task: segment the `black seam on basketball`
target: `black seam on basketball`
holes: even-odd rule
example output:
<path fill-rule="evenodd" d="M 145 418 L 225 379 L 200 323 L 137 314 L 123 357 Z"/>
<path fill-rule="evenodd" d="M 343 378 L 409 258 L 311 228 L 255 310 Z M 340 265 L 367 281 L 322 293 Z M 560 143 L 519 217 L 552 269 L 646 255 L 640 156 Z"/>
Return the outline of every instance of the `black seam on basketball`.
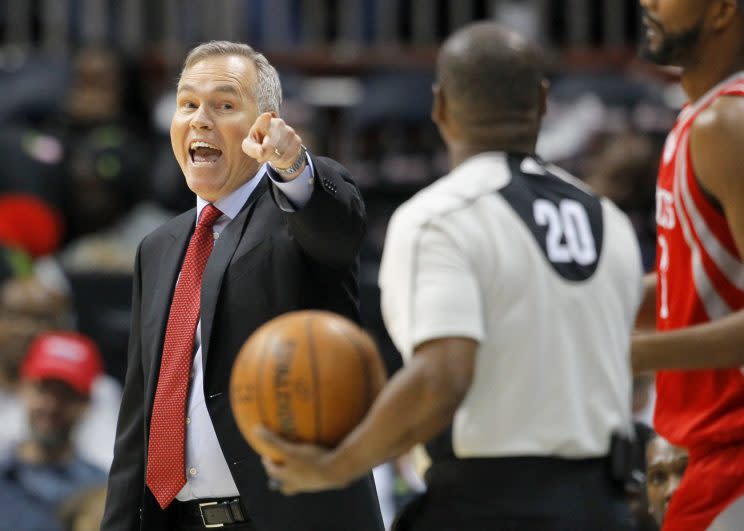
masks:
<path fill-rule="evenodd" d="M 270 334 L 266 333 L 264 335 L 263 342 L 257 353 L 258 359 L 255 374 L 256 382 L 255 380 L 256 392 L 256 403 L 261 424 L 268 427 L 267 419 L 261 399 L 261 385 L 264 380 L 262 373 L 267 350 L 266 345 L 270 338 Z"/>
<path fill-rule="evenodd" d="M 367 358 L 364 354 L 365 350 L 362 346 L 351 337 L 350 337 L 340 330 L 340 333 L 353 345 L 358 356 L 364 373 L 364 377 L 366 401 L 365 413 L 371 406 L 374 398 L 372 395 L 372 379 L 369 364 Z"/>
<path fill-rule="evenodd" d="M 319 392 L 317 364 L 314 340 L 314 336 L 312 328 L 312 317 L 308 316 L 305 321 L 305 325 L 307 330 L 308 352 L 312 373 L 315 416 L 315 443 L 321 442 L 322 431 L 320 399 Z"/>

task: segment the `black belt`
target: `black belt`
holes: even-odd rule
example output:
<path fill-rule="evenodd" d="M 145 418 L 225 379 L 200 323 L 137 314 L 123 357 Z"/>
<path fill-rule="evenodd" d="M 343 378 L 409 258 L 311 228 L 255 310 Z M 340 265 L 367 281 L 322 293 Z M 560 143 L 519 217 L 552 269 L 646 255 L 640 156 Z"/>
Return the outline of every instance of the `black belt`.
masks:
<path fill-rule="evenodd" d="M 184 502 L 174 500 L 170 508 L 173 519 L 180 524 L 189 525 L 202 525 L 206 528 L 215 528 L 229 526 L 230 524 L 245 523 L 250 521 L 244 514 L 239 498 L 222 498 L 220 499 L 200 499 Z"/>

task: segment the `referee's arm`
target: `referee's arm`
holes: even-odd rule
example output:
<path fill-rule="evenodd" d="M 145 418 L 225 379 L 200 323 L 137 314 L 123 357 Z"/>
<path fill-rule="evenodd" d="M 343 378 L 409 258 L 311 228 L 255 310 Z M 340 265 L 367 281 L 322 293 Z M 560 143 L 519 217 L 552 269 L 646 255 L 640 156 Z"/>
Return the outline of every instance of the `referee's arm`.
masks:
<path fill-rule="evenodd" d="M 400 455 L 416 444 L 429 440 L 450 424 L 457 409 L 469 390 L 472 381 L 478 342 L 468 338 L 449 337 L 430 340 L 418 346 L 409 363 L 397 373 L 383 389 L 363 421 L 333 451 L 307 444 L 292 444 L 265 430 L 261 431 L 265 442 L 281 455 L 281 464 L 263 459 L 267 472 L 284 495 L 338 488 L 344 486 L 366 473 L 375 466 Z"/>

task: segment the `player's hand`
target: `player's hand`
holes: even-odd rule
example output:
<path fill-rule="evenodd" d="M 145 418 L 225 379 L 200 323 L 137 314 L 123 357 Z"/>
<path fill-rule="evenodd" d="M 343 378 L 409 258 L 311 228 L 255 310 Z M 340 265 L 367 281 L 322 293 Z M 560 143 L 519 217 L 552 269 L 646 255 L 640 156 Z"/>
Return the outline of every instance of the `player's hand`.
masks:
<path fill-rule="evenodd" d="M 310 444 L 304 444 L 292 443 L 263 427 L 258 427 L 256 434 L 280 456 L 281 464 L 264 457 L 262 461 L 269 478 L 270 489 L 281 491 L 285 495 L 292 495 L 304 492 L 312 492 L 340 488 L 346 485 L 350 478 L 341 477 L 333 463 L 333 451 L 326 448 Z"/>
<path fill-rule="evenodd" d="M 282 119 L 271 112 L 265 112 L 257 118 L 248 134 L 242 142 L 242 150 L 260 164 L 268 162 L 275 168 L 282 169 L 289 168 L 296 160 L 300 152 L 302 138 Z M 305 167 L 305 164 L 290 176 L 283 176 L 284 180 L 289 180 L 301 174 Z"/>

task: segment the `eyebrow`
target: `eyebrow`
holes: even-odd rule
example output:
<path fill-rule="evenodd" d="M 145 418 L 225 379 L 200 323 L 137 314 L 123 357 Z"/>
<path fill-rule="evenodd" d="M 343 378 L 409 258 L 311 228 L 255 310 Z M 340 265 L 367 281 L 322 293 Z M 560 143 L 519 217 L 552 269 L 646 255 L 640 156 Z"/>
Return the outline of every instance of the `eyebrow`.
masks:
<path fill-rule="evenodd" d="M 219 85 L 210 91 L 212 92 L 217 92 L 229 94 L 233 95 L 238 96 L 240 95 L 237 89 L 231 85 Z M 195 92 L 196 90 L 194 86 L 189 84 L 182 84 L 177 89 L 178 92 Z"/>
<path fill-rule="evenodd" d="M 673 466 L 689 461 L 688 455 L 681 455 L 669 460 L 665 460 L 653 461 L 648 463 L 647 468 L 649 470 L 659 467 L 669 466 Z"/>

